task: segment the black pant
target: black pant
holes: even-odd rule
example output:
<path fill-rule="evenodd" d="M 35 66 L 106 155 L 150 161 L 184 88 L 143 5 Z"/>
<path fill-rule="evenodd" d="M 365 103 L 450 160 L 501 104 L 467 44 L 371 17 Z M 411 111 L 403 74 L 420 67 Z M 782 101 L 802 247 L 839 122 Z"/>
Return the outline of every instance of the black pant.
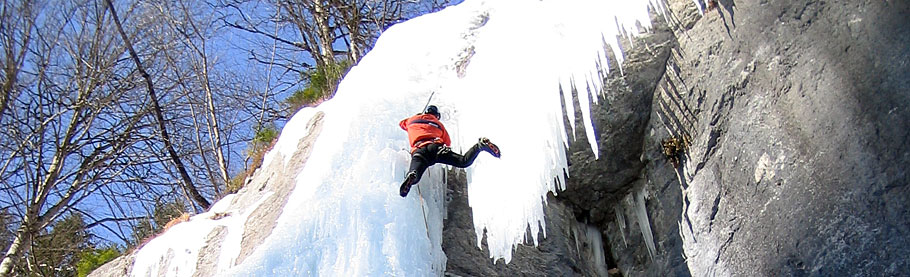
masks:
<path fill-rule="evenodd" d="M 446 146 L 442 144 L 432 143 L 418 149 L 412 154 L 409 170 L 417 173 L 417 178 L 412 184 L 416 184 L 420 179 L 427 168 L 437 163 L 441 163 L 461 168 L 468 167 L 473 163 L 481 150 L 481 147 L 478 143 L 473 146 L 463 155 L 456 153 Z"/>

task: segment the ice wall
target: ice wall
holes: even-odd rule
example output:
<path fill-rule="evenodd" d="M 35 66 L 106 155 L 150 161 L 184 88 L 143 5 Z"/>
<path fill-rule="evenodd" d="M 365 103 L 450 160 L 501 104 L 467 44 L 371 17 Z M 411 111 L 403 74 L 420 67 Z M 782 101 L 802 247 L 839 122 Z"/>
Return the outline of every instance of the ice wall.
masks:
<path fill-rule="evenodd" d="M 618 41 L 650 27 L 648 8 L 664 11 L 660 1 L 596 1 L 592 0 L 502 1 L 467 0 L 462 4 L 394 26 L 383 34 L 372 51 L 346 75 L 334 98 L 315 108 L 303 109 L 289 121 L 265 163 L 289 163 L 289 159 L 276 159 L 276 153 L 292 154 L 300 138 L 308 132 L 305 124 L 316 111 L 324 112 L 323 128 L 302 171 L 285 173 L 296 175 L 296 186 L 272 233 L 240 266 L 228 263 L 218 270 L 226 275 L 247 276 L 327 275 L 336 276 L 415 276 L 440 275 L 446 266 L 441 244 L 444 187 L 444 166 L 433 166 L 406 199 L 397 194 L 409 161 L 407 136 L 398 126 L 398 121 L 421 111 L 432 93 L 432 103 L 440 107 L 442 120 L 451 134 L 455 151 L 464 151 L 484 135 L 499 145 L 503 154 L 500 160 L 483 153 L 467 171 L 469 202 L 472 208 L 478 246 L 485 235 L 492 258 L 510 260 L 513 247 L 525 240 L 527 229 L 536 245 L 544 219 L 543 209 L 546 193 L 561 190 L 567 166 L 565 148 L 573 138 L 568 138 L 563 116 L 575 117 L 572 104 L 564 111 L 560 101 L 570 103 L 575 96 L 581 105 L 587 141 L 597 155 L 596 131 L 591 124 L 589 106 L 598 100 L 609 56 L 623 60 Z M 175 228 L 158 243 L 141 249 L 136 262 L 149 269 L 161 265 L 170 253 L 182 251 L 191 256 L 201 247 L 195 243 L 180 243 L 185 240 L 202 240 L 212 226 L 196 218 L 186 224 L 195 228 Z M 234 261 L 237 245 L 223 245 L 220 260 Z M 190 276 L 193 264 L 188 263 L 166 275 Z M 242 231 L 241 224 L 223 224 L 231 235 Z M 231 220 L 242 223 L 249 214 L 235 214 Z M 144 276 L 148 271 L 133 271 L 133 275 Z M 224 244 L 235 244 L 238 240 L 226 239 Z"/>

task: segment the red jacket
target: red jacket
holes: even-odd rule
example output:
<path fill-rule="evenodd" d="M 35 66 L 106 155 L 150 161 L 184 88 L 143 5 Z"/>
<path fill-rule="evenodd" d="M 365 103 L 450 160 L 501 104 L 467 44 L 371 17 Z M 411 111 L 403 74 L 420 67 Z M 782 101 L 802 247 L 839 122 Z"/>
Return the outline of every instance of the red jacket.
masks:
<path fill-rule="evenodd" d="M 428 114 L 418 114 L 402 120 L 399 124 L 402 129 L 407 131 L 412 153 L 422 146 L 432 143 L 442 143 L 449 147 L 451 143 L 449 135 L 444 126 L 435 116 Z"/>

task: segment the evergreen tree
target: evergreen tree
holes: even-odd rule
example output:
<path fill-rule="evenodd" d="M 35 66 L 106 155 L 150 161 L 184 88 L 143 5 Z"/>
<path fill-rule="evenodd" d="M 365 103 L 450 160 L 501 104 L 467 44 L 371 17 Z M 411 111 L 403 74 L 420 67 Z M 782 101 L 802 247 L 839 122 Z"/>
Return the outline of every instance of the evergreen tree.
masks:
<path fill-rule="evenodd" d="M 39 235 L 33 242 L 28 262 L 19 264 L 16 271 L 21 276 L 76 276 L 76 265 L 82 252 L 89 248 L 89 235 L 86 230 L 82 215 L 78 213 L 72 213 L 54 223 L 50 230 Z"/>

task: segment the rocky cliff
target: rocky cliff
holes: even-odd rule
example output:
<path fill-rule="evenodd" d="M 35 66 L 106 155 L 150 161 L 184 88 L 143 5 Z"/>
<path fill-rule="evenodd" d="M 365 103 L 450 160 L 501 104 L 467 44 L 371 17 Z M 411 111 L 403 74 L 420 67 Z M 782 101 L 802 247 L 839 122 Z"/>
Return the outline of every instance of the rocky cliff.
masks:
<path fill-rule="evenodd" d="M 720 1 L 702 15 L 691 1 L 670 1 L 670 19 L 629 48 L 622 74 L 615 68 L 606 81 L 607 91 L 593 111 L 601 158 L 596 160 L 585 143 L 572 145 L 568 189 L 548 201 L 547 237 L 538 248 L 519 247 L 511 264 L 492 264 L 479 249 L 466 249 L 458 234 L 465 223 L 458 221 L 466 207 L 450 209 L 445 244 L 450 274 L 468 276 L 507 275 L 605 275 L 592 269 L 593 257 L 575 249 L 580 245 L 555 246 L 572 240 L 579 223 L 597 227 L 603 237 L 606 263 L 611 275 L 638 276 L 900 276 L 910 274 L 910 179 L 905 169 L 910 159 L 910 19 L 910 3 L 900 1 Z"/>

